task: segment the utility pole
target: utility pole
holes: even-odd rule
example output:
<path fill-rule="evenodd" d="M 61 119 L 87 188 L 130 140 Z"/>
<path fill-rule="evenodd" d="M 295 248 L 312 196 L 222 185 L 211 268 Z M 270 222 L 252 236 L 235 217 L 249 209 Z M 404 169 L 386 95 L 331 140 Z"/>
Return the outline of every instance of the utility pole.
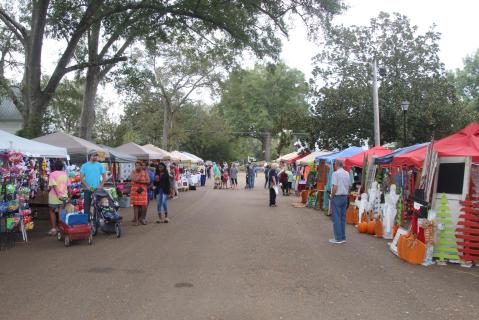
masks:
<path fill-rule="evenodd" d="M 373 100 L 374 122 L 374 140 L 375 146 L 380 146 L 380 128 L 379 115 L 378 94 L 377 73 L 377 63 L 376 59 L 374 59 L 372 64 L 373 80 Z"/>

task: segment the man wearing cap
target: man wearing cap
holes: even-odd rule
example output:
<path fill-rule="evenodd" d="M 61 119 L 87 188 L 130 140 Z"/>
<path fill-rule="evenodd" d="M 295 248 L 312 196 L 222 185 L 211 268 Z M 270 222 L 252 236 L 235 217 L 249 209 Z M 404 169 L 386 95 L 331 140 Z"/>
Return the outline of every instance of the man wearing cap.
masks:
<path fill-rule="evenodd" d="M 98 162 L 98 151 L 92 151 L 89 155 L 89 161 L 85 163 L 81 166 L 80 173 L 80 177 L 82 184 L 84 188 L 84 212 L 90 215 L 90 210 L 92 198 L 92 193 L 97 189 L 102 189 L 106 180 L 106 172 L 102 164 Z"/>

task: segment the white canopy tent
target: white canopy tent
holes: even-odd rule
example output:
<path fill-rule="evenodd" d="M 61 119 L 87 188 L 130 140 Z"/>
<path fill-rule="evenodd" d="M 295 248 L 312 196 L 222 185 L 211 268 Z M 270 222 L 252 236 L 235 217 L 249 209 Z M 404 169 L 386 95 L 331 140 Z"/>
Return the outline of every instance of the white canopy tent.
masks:
<path fill-rule="evenodd" d="M 32 157 L 62 158 L 69 159 L 68 153 L 66 148 L 61 147 L 57 147 L 52 145 L 23 138 L 12 134 L 2 130 L 0 130 L 0 150 L 12 150 L 21 152 L 26 155 Z"/>
<path fill-rule="evenodd" d="M 181 151 L 181 153 L 182 153 L 197 161 L 197 163 L 204 163 L 204 160 L 199 157 L 195 155 L 185 151 Z"/>
<path fill-rule="evenodd" d="M 32 139 L 35 141 L 50 144 L 59 147 L 66 148 L 73 162 L 83 162 L 88 159 L 89 154 L 94 151 L 98 152 L 102 157 L 110 157 L 109 152 L 103 148 L 87 140 L 64 133 L 60 132 L 54 133 Z"/>
<path fill-rule="evenodd" d="M 296 164 L 299 165 L 307 165 L 310 163 L 314 163 L 316 158 L 317 157 L 329 154 L 331 153 L 330 151 L 326 151 L 322 150 L 323 151 L 315 151 L 308 155 L 296 161 Z"/>
<path fill-rule="evenodd" d="M 163 160 L 179 160 L 174 157 L 173 157 L 171 153 L 165 150 L 155 146 L 152 144 L 146 144 L 148 145 L 143 145 L 142 147 L 148 150 L 150 150 L 160 154 L 163 155 L 162 161 Z"/>
<path fill-rule="evenodd" d="M 169 152 L 173 155 L 172 156 L 178 159 L 178 161 L 182 162 L 186 162 L 197 163 L 198 161 L 188 156 L 187 155 L 175 150 L 176 151 Z"/>
<path fill-rule="evenodd" d="M 120 152 L 135 156 L 137 159 L 142 160 L 160 160 L 164 159 L 164 155 L 143 147 L 139 145 L 132 142 L 130 142 L 113 149 Z"/>

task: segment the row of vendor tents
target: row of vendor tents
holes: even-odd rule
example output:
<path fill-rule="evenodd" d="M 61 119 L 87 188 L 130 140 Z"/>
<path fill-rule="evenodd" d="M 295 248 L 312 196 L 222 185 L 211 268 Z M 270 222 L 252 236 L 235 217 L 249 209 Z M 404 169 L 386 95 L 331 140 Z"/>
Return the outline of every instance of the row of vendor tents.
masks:
<path fill-rule="evenodd" d="M 141 146 L 132 142 L 124 144 L 118 147 L 114 148 L 103 145 L 98 145 L 83 139 L 64 133 L 59 132 L 35 138 L 31 140 L 20 137 L 4 131 L 0 130 L 0 150 L 12 150 L 21 152 L 26 155 L 32 157 L 63 158 L 68 159 L 74 163 L 81 163 L 86 161 L 89 153 L 95 151 L 103 154 L 105 158 L 113 162 L 126 163 L 138 160 L 167 160 L 184 163 L 192 163 L 196 164 L 205 162 L 202 159 L 190 153 L 177 151 L 168 152 L 151 144 Z"/>
<path fill-rule="evenodd" d="M 374 164 L 396 167 L 410 167 L 421 168 L 425 159 L 429 142 L 392 150 L 384 147 L 374 147 L 365 151 L 362 147 L 357 147 L 353 146 L 338 152 L 318 151 L 310 153 L 299 153 L 295 152 L 282 156 L 275 161 L 279 162 L 282 161 L 299 165 L 309 165 L 324 160 L 328 163 L 332 163 L 336 160 L 343 160 L 346 169 L 354 167 L 363 167 L 365 159 L 371 161 L 374 157 Z M 438 157 L 471 157 L 474 163 L 479 162 L 479 123 L 473 122 L 461 130 L 445 138 L 433 142 L 433 150 L 437 153 Z"/>

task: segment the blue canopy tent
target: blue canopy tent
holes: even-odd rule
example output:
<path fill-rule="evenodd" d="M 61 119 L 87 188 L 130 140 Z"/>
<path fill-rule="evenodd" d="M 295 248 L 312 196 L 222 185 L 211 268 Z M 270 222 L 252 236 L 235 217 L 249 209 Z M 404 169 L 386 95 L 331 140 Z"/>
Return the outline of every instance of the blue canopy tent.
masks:
<path fill-rule="evenodd" d="M 322 156 L 316 157 L 315 162 L 318 163 L 322 160 L 325 160 L 326 164 L 330 166 L 334 163 L 337 158 L 344 158 L 353 156 L 365 150 L 361 147 L 353 146 L 338 152 Z M 331 179 L 333 170 L 330 167 L 326 180 L 326 190 L 331 191 Z M 329 192 L 324 192 L 323 202 L 322 208 L 326 210 L 329 206 Z"/>
<path fill-rule="evenodd" d="M 353 156 L 365 150 L 361 147 L 357 147 L 353 146 L 338 152 L 316 157 L 315 162 L 319 163 L 319 161 L 323 159 L 326 160 L 326 163 L 329 164 L 333 163 L 336 159 L 337 158 L 344 158 Z"/>
<path fill-rule="evenodd" d="M 429 142 L 426 143 L 418 144 L 407 147 L 397 149 L 391 153 L 381 157 L 375 158 L 374 164 L 378 165 L 381 164 L 388 164 L 392 162 L 394 157 L 397 156 L 410 152 L 425 146 L 429 144 Z"/>

